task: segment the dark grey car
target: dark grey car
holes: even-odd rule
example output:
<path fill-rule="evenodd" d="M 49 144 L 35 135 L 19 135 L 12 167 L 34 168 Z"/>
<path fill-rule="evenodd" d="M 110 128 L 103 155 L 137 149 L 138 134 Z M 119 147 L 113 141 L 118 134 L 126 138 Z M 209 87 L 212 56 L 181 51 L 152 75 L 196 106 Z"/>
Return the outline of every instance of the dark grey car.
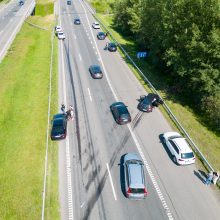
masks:
<path fill-rule="evenodd" d="M 131 122 L 131 117 L 126 105 L 122 102 L 117 102 L 113 103 L 110 107 L 112 113 L 115 120 L 118 124 L 123 125 L 128 123 Z"/>
<path fill-rule="evenodd" d="M 93 78 L 96 79 L 101 79 L 103 77 L 103 73 L 99 65 L 91 65 L 89 68 L 90 73 Z"/>
<path fill-rule="evenodd" d="M 97 37 L 99 40 L 104 40 L 106 38 L 106 34 L 103 32 L 98 32 Z"/>

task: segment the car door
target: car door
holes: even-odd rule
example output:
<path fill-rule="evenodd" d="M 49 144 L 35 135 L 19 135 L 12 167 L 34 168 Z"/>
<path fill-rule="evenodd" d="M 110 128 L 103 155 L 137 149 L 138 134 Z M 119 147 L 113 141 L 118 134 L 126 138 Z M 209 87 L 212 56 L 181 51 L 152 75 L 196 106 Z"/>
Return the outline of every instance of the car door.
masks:
<path fill-rule="evenodd" d="M 117 107 L 114 106 L 112 109 L 113 110 L 113 114 L 116 121 L 118 118 L 118 111 Z"/>
<path fill-rule="evenodd" d="M 166 144 L 171 154 L 174 155 L 174 152 L 173 147 L 171 143 L 172 140 L 168 139 L 166 142 Z"/>
<path fill-rule="evenodd" d="M 172 155 L 178 156 L 179 154 L 179 150 L 176 146 L 175 144 L 171 139 L 170 142 L 170 147 Z"/>

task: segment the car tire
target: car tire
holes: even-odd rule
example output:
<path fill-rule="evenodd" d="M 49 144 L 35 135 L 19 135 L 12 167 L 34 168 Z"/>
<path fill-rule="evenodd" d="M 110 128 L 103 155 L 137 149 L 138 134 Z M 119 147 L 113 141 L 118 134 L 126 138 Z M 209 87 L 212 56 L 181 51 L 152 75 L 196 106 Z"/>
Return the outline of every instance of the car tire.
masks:
<path fill-rule="evenodd" d="M 172 158 L 174 163 L 177 164 L 177 160 L 175 156 L 172 157 L 174 158 Z"/>

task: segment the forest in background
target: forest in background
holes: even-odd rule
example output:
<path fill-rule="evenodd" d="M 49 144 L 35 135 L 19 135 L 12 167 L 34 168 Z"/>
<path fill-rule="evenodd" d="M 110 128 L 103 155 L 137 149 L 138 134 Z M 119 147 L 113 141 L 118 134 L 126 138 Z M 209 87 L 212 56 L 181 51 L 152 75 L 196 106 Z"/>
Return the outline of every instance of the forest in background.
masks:
<path fill-rule="evenodd" d="M 152 63 L 156 66 L 165 77 L 170 89 L 170 92 L 174 93 L 185 100 L 203 119 L 212 129 L 218 132 L 220 131 L 220 0 L 124 0 L 107 0 L 92 0 L 98 11 L 102 10 L 106 13 L 112 13 L 114 20 L 114 26 L 125 36 L 133 39 L 137 44 L 140 51 L 149 51 Z"/>

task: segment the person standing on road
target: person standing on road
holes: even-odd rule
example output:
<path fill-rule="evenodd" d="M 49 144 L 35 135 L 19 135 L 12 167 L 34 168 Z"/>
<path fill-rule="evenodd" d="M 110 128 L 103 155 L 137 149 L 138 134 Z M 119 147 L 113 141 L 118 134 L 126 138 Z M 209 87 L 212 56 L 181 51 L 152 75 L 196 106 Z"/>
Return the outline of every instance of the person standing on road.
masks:
<path fill-rule="evenodd" d="M 210 185 L 213 178 L 213 171 L 212 170 L 208 173 L 205 183 L 205 185 Z"/>
<path fill-rule="evenodd" d="M 65 113 L 65 105 L 63 104 L 61 104 L 61 110 L 63 113 L 64 115 Z"/>
<path fill-rule="evenodd" d="M 213 176 L 212 181 L 215 186 L 217 182 L 219 177 L 219 171 L 215 172 L 213 172 Z"/>

